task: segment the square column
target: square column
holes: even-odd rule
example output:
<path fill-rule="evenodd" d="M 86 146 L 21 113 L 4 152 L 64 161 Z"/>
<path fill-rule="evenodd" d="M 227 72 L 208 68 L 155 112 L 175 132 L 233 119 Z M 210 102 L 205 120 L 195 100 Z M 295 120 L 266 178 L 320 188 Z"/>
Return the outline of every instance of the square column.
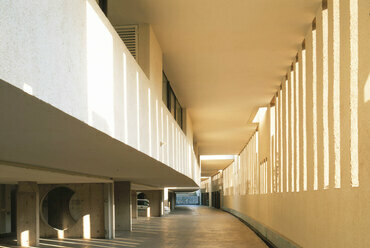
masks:
<path fill-rule="evenodd" d="M 19 246 L 27 247 L 34 246 L 38 246 L 39 242 L 39 191 L 38 186 L 36 182 L 18 182 L 17 201 L 17 242 Z"/>
<path fill-rule="evenodd" d="M 170 210 L 173 211 L 175 209 L 176 201 L 176 194 L 173 192 L 172 191 L 169 195 L 170 206 Z"/>
<path fill-rule="evenodd" d="M 135 220 L 138 216 L 137 201 L 137 192 L 135 191 L 131 191 L 132 208 L 132 218 L 135 218 Z"/>
<path fill-rule="evenodd" d="M 114 191 L 115 213 L 115 227 L 116 231 L 131 231 L 132 229 L 132 210 L 131 187 L 131 183 L 127 181 L 123 181 L 125 182 L 115 182 L 114 185 Z"/>
<path fill-rule="evenodd" d="M 212 179 L 210 176 L 209 181 L 209 207 L 212 207 Z"/>
<path fill-rule="evenodd" d="M 169 188 L 165 188 L 163 192 L 164 196 L 163 197 L 164 202 L 164 206 L 169 208 L 170 210 L 170 193 L 168 189 Z"/>
<path fill-rule="evenodd" d="M 104 185 L 104 210 L 105 234 L 105 238 L 110 239 L 114 239 L 115 237 L 115 213 L 114 204 L 115 206 L 114 199 L 114 184 L 112 183 L 108 183 Z"/>

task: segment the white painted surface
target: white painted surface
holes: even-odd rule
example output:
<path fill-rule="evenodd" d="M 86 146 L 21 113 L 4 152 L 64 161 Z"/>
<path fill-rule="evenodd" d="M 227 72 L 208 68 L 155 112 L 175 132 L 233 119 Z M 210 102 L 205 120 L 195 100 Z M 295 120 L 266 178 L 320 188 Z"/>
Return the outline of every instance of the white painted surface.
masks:
<path fill-rule="evenodd" d="M 367 93 L 367 89 L 369 71 L 370 21 L 367 7 L 369 0 L 340 1 L 340 9 L 335 10 L 337 0 L 328 0 L 329 37 L 325 38 L 322 34 L 323 27 L 322 10 L 317 11 L 317 31 L 308 30 L 305 41 L 306 54 L 304 63 L 300 64 L 301 72 L 305 71 L 305 84 L 306 95 L 298 95 L 306 99 L 305 110 L 308 118 L 292 121 L 291 111 L 284 103 L 281 117 L 283 128 L 279 131 L 282 138 L 281 152 L 284 156 L 283 167 L 289 166 L 289 171 L 281 170 L 281 191 L 262 192 L 257 190 L 266 187 L 266 181 L 260 180 L 266 161 L 269 165 L 280 162 L 267 151 L 271 146 L 266 138 L 271 135 L 267 114 L 258 129 L 258 162 L 248 168 L 252 155 L 243 158 L 244 150 L 241 154 L 241 170 L 236 162 L 224 170 L 224 207 L 235 210 L 291 241 L 301 247 L 368 247 L 370 242 L 370 216 L 369 165 L 370 135 L 369 128 L 370 108 L 369 101 L 363 98 Z M 292 136 L 291 130 L 298 127 L 306 130 L 307 134 L 306 156 L 303 149 L 296 150 L 290 147 L 291 139 L 286 137 Z M 293 168 L 291 161 L 287 163 L 286 158 L 290 158 L 292 154 L 307 159 L 306 167 L 300 163 L 295 165 L 296 171 L 292 173 Z M 340 36 L 334 39 L 337 30 L 331 22 L 340 11 Z M 279 94 L 280 101 L 292 103 L 293 97 L 292 92 L 287 94 L 283 85 L 283 95 Z M 328 40 L 327 55 L 323 54 L 323 44 Z M 339 87 L 340 97 L 331 92 L 334 87 Z M 325 149 L 329 149 L 330 165 L 326 161 Z M 240 177 L 245 167 L 248 177 L 244 179 Z M 325 87 L 329 89 L 328 96 L 322 97 Z M 329 132 L 328 144 L 325 144 L 326 131 Z M 271 179 L 275 174 L 268 171 L 267 177 Z M 327 111 L 327 123 L 323 123 L 323 117 Z M 325 84 L 325 73 L 328 74 L 329 81 Z M 307 185 L 296 191 L 298 185 Z M 303 178 L 302 169 L 308 171 Z M 324 62 L 328 59 L 327 72 Z M 291 89 L 288 84 L 294 84 L 290 78 L 287 85 Z M 340 139 L 335 139 L 334 135 L 340 135 Z M 247 192 L 243 191 L 243 187 L 248 187 Z M 289 129 L 284 130 L 284 126 L 289 125 Z M 302 48 L 298 52 L 302 57 Z M 295 142 L 302 148 L 303 144 Z M 246 148 L 253 144 L 249 142 Z M 291 179 L 295 176 L 295 183 Z M 288 247 L 282 245 L 276 247 Z M 338 81 L 333 80 L 336 76 Z"/>
<path fill-rule="evenodd" d="M 94 0 L 23 1 L 7 1 L 0 2 L 0 52 L 1 56 L 0 67 L 0 78 L 21 89 L 25 89 L 34 96 L 49 104 L 103 132 L 115 139 L 125 143 L 164 163 L 198 182 L 199 178 L 199 170 L 193 150 L 188 148 L 189 144 L 185 136 L 162 102 L 157 85 L 144 74 Z M 166 130 L 173 127 L 173 133 L 177 133 L 177 141 L 172 134 L 168 138 Z M 152 103 L 148 102 L 148 89 L 152 89 L 150 99 Z M 165 145 L 160 146 L 161 141 L 165 141 Z M 156 103 L 160 111 L 156 112 Z M 158 140 L 157 137 L 163 137 L 164 140 Z M 150 153 L 150 146 L 152 151 L 163 151 Z M 157 116 L 163 120 L 157 121 Z M 153 65 L 151 68 L 160 68 Z M 174 158 L 168 161 L 168 157 Z"/>

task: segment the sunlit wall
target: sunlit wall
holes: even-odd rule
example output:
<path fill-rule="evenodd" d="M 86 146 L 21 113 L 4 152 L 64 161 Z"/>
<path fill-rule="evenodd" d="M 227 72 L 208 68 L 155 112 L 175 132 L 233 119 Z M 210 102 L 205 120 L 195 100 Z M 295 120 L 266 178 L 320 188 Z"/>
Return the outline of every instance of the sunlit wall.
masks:
<path fill-rule="evenodd" d="M 161 82 L 147 77 L 130 53 L 110 23 L 94 0 L 65 0 L 47 1 L 42 4 L 36 1 L 15 1 L 5 0 L 0 3 L 0 23 L 9 23 L 13 25 L 3 25 L 0 30 L 1 44 L 0 78 L 89 125 L 126 144 L 164 163 L 199 183 L 200 173 L 191 143 L 163 104 L 161 94 Z M 162 75 L 162 65 L 152 68 L 160 68 L 152 74 Z M 162 58 L 153 58 L 153 63 L 158 60 L 161 64 Z"/>
<path fill-rule="evenodd" d="M 369 100 L 361 97 L 368 94 L 369 63 L 370 25 L 367 11 L 363 9 L 369 1 L 357 0 L 330 0 L 324 1 L 297 52 L 273 99 L 268 105 L 268 109 L 259 124 L 258 130 L 247 143 L 234 163 L 223 171 L 223 207 L 237 211 L 294 243 L 304 247 L 368 247 L 370 236 L 365 230 L 370 230 L 370 196 L 369 185 L 370 115 Z"/>

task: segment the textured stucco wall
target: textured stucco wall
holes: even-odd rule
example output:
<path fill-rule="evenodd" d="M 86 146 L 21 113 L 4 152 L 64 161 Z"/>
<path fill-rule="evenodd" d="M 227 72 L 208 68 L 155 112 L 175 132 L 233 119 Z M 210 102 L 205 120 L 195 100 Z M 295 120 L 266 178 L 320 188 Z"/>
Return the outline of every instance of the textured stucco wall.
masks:
<path fill-rule="evenodd" d="M 123 182 L 115 182 L 114 187 L 114 202 L 115 208 L 115 229 L 118 231 L 131 231 L 132 229 L 132 207 L 133 201 L 132 203 L 131 187 L 131 183 L 127 181 Z"/>
<path fill-rule="evenodd" d="M 304 188 L 302 147 L 303 133 L 300 129 L 299 142 L 300 172 L 297 174 L 297 147 L 291 147 L 291 141 L 297 142 L 296 130 L 292 133 L 291 106 L 292 92 L 288 92 L 289 115 L 288 122 L 285 121 L 285 109 L 283 111 L 283 166 L 289 165 L 288 176 L 284 166 L 283 175 L 283 192 L 269 190 L 272 182 L 268 181 L 268 194 L 244 194 L 237 191 L 223 196 L 225 209 L 245 218 L 264 234 L 269 233 L 279 247 L 285 247 L 289 244 L 293 247 L 368 247 L 370 243 L 369 231 L 370 227 L 370 176 L 369 169 L 370 153 L 370 101 L 369 97 L 370 23 L 368 12 L 369 0 L 350 0 L 340 1 L 328 0 L 328 97 L 325 97 L 324 83 L 323 36 L 322 9 L 318 9 L 316 31 L 317 49 L 316 53 L 317 83 L 317 189 L 315 188 L 314 149 L 315 139 L 313 113 L 313 73 L 312 28 L 308 29 L 305 39 L 307 65 L 306 70 L 306 84 L 307 178 L 307 192 Z M 259 125 L 259 157 L 272 159 L 269 155 L 271 150 L 270 141 L 269 116 L 267 111 L 266 117 Z M 340 41 L 339 60 L 334 61 L 333 6 L 335 2 L 340 3 Z M 333 101 L 335 89 L 333 85 L 335 63 L 339 63 L 340 103 Z M 340 110 L 339 131 L 335 129 L 334 107 L 338 104 Z M 335 155 L 340 153 L 340 185 L 335 172 Z M 328 118 L 328 145 L 325 145 L 325 123 L 324 118 Z M 355 158 L 358 154 L 358 167 L 359 185 L 356 184 Z M 286 154 L 286 146 L 285 133 L 288 125 L 288 158 Z M 354 33 L 357 25 L 356 10 L 358 8 L 358 41 Z M 283 79 L 283 106 L 285 108 L 285 79 Z M 292 82 L 290 70 L 287 71 L 289 90 Z M 300 104 L 299 122 L 302 128 L 302 108 Z M 340 132 L 340 144 L 337 152 L 335 146 Z M 329 164 L 325 162 L 325 150 L 328 151 Z M 230 179 L 236 183 L 239 177 L 231 175 Z M 323 106 L 328 99 L 328 115 Z M 295 179 L 293 184 L 291 171 L 293 165 Z M 268 171 L 268 179 L 270 179 L 271 162 Z M 324 171 L 327 164 L 329 168 L 328 174 Z M 302 99 L 302 88 L 298 97 Z M 288 193 L 285 183 L 289 182 Z M 358 45 L 358 55 L 356 55 L 356 45 Z M 300 74 L 300 84 L 302 84 L 302 74 Z M 358 61 L 358 74 L 355 68 Z M 298 58 L 302 66 L 302 57 Z M 358 117 L 358 126 L 354 123 Z M 325 187 L 327 179 L 330 185 Z M 298 49 L 300 57 L 302 49 Z M 355 141 L 358 133 L 358 142 Z M 297 175 L 299 178 L 297 187 Z"/>
<path fill-rule="evenodd" d="M 162 82 L 163 60 L 162 51 L 154 32 L 152 26 L 149 26 L 149 32 L 150 38 L 149 42 L 150 52 L 150 79 L 153 83 L 154 88 L 155 92 L 159 99 L 162 99 Z"/>
<path fill-rule="evenodd" d="M 82 238 L 84 233 L 84 216 L 88 216 L 90 226 L 91 238 L 105 238 L 104 213 L 104 184 L 65 184 L 61 185 L 38 185 L 40 194 L 40 210 L 42 206 L 41 204 L 44 198 L 52 189 L 59 187 L 67 187 L 75 192 L 71 199 L 73 201 L 72 205 L 79 206 L 76 208 L 70 208 L 73 217 L 76 218 L 76 223 L 64 231 L 64 237 L 69 238 L 73 237 L 78 238 Z M 42 212 L 40 212 L 40 237 L 47 238 L 58 238 L 58 231 L 49 225 L 44 218 Z"/>
<path fill-rule="evenodd" d="M 0 63 L 0 78 L 49 104 L 103 132 L 115 139 L 125 143 L 192 178 L 193 174 L 188 162 L 187 149 L 179 144 L 186 141 L 186 137 L 162 102 L 161 93 L 158 89 L 161 85 L 162 59 L 160 48 L 151 29 L 150 30 L 150 81 L 131 55 L 95 1 L 90 0 L 20 1 L 0 1 L 0 54 L 2 59 Z M 161 141 L 166 142 L 166 146 L 160 146 Z M 191 166 L 195 166 L 194 160 Z"/>

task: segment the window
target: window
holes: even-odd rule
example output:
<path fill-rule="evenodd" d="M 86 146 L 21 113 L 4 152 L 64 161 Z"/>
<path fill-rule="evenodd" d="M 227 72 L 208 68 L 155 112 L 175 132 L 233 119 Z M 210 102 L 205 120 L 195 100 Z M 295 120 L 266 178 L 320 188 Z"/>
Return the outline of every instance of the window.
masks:
<path fill-rule="evenodd" d="M 108 2 L 108 0 L 96 0 L 96 1 L 102 10 L 105 15 L 107 16 Z"/>
<path fill-rule="evenodd" d="M 180 127 L 182 128 L 182 108 L 177 99 L 176 100 L 176 120 Z"/>
<path fill-rule="evenodd" d="M 180 127 L 183 128 L 183 122 L 182 118 L 183 110 L 173 90 L 167 77 L 163 71 L 162 88 L 162 99 L 165 104 L 172 115 Z"/>
<path fill-rule="evenodd" d="M 166 76 L 163 71 L 162 82 L 162 99 L 164 103 L 165 103 L 167 107 L 168 105 L 168 84 L 169 82 Z"/>

